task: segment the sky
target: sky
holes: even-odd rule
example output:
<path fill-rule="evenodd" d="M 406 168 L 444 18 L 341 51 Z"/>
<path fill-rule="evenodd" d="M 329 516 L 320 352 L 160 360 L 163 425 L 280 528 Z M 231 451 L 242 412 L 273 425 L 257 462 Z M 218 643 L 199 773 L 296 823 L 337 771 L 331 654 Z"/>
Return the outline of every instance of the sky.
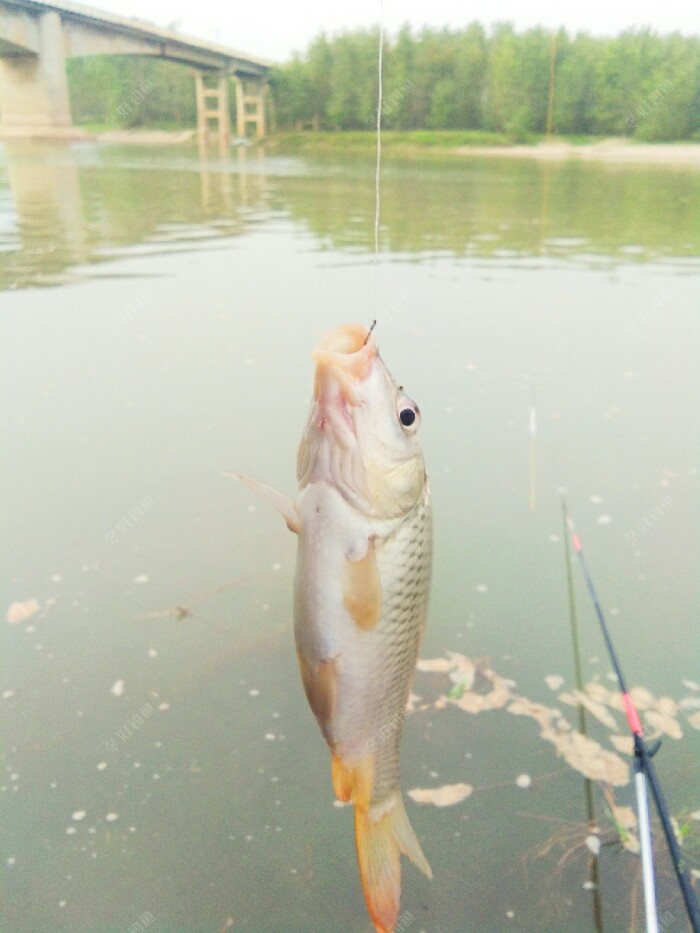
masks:
<path fill-rule="evenodd" d="M 174 25 L 182 33 L 216 42 L 252 55 L 284 62 L 295 50 L 303 51 L 312 39 L 323 30 L 330 34 L 343 30 L 374 26 L 378 20 L 381 0 L 246 0 L 108 0 L 82 0 L 83 4 L 126 16 L 134 16 L 164 27 Z M 426 25 L 461 27 L 476 19 L 487 26 L 498 21 L 512 21 L 518 29 L 539 25 L 551 28 L 563 26 L 570 32 L 584 31 L 598 35 L 614 35 L 626 28 L 648 26 L 660 33 L 679 31 L 685 34 L 700 34 L 700 7 L 696 0 L 668 0 L 652 3 L 639 0 L 511 0 L 383 0 L 385 28 L 392 34 L 406 21 L 416 28 Z"/>

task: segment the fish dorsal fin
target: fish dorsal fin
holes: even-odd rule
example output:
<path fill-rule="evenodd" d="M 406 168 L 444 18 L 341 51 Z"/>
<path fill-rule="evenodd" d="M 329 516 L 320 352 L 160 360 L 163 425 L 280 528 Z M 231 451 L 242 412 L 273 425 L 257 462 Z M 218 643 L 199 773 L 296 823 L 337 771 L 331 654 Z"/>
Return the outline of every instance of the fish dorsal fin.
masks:
<path fill-rule="evenodd" d="M 368 630 L 374 628 L 381 616 L 382 604 L 381 582 L 377 565 L 374 541 L 369 539 L 366 554 L 360 559 L 346 561 L 343 591 L 344 603 L 354 621 L 361 629 Z"/>
<path fill-rule="evenodd" d="M 286 495 L 263 483 L 245 475 L 231 472 L 223 474 L 243 482 L 248 488 L 265 501 L 281 514 L 290 530 L 298 534 L 301 527 L 301 522 L 293 501 Z"/>

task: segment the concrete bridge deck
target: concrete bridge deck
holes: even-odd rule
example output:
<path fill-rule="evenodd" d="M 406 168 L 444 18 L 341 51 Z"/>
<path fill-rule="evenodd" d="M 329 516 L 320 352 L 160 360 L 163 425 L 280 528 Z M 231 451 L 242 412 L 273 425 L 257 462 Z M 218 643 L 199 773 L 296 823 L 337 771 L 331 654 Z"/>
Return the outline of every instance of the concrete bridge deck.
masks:
<path fill-rule="evenodd" d="M 0 0 L 0 131 L 8 135 L 70 135 L 72 125 L 65 64 L 67 57 L 111 54 L 152 56 L 192 66 L 197 80 L 198 124 L 200 133 L 205 133 L 213 120 L 221 134 L 228 134 L 228 82 L 232 75 L 237 81 L 238 135 L 244 135 L 248 124 L 253 123 L 258 134 L 264 133 L 264 84 L 271 65 L 268 61 L 203 40 L 190 37 L 139 20 L 126 18 L 62 0 L 47 3 L 40 0 Z"/>

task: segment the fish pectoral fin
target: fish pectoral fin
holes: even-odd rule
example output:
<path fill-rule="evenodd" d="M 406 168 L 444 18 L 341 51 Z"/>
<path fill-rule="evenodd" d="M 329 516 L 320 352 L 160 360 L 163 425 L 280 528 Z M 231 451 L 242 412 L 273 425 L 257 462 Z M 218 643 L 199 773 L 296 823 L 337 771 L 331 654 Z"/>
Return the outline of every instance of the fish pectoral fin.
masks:
<path fill-rule="evenodd" d="M 290 530 L 298 534 L 301 528 L 301 522 L 293 501 L 286 495 L 263 483 L 245 475 L 226 471 L 224 475 L 238 480 L 244 483 L 248 488 L 265 501 L 281 514 Z"/>
<path fill-rule="evenodd" d="M 407 855 L 428 878 L 432 878 L 432 872 L 408 819 L 400 793 L 398 790 L 392 802 L 382 808 L 381 814 L 373 819 L 371 808 L 355 806 L 355 832 L 359 867 L 363 890 L 368 910 L 376 929 L 380 933 L 390 933 L 395 927 L 399 914 L 401 887 L 400 854 Z"/>
<path fill-rule="evenodd" d="M 370 538 L 366 554 L 358 560 L 346 560 L 343 590 L 344 603 L 355 623 L 364 630 L 372 629 L 378 622 L 381 616 L 382 606 L 381 582 L 377 565 L 374 541 Z"/>
<path fill-rule="evenodd" d="M 322 732 L 327 742 L 332 745 L 331 725 L 334 717 L 337 703 L 337 682 L 336 659 L 330 659 L 322 661 L 317 665 L 310 663 L 298 649 L 297 654 L 302 681 L 309 704 L 318 722 Z"/>

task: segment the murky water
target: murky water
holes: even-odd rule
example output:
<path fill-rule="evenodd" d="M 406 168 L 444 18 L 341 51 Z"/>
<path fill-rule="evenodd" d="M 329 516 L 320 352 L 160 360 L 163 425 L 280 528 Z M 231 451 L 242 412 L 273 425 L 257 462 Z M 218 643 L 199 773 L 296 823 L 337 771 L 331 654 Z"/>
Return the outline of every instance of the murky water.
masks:
<path fill-rule="evenodd" d="M 630 681 L 686 704 L 677 716 L 683 738 L 666 737 L 656 762 L 674 813 L 690 830 L 687 853 L 698 861 L 698 733 L 691 724 L 694 690 L 682 681 L 697 680 L 698 300 L 700 296 L 700 173 L 673 170 L 476 160 L 385 161 L 380 257 L 372 259 L 373 166 L 367 161 L 238 154 L 205 162 L 187 151 L 7 145 L 0 166 L 0 257 L 5 463 L 4 606 L 37 600 L 34 615 L 4 628 L 5 662 L 1 685 L 5 735 L 3 870 L 5 876 L 4 931 L 111 931 L 369 931 L 355 866 L 351 811 L 333 807 L 327 751 L 301 693 L 292 646 L 289 606 L 295 543 L 281 522 L 223 474 L 237 468 L 292 492 L 295 450 L 311 391 L 310 351 L 321 332 L 342 322 L 379 320 L 377 335 L 386 362 L 423 409 L 423 439 L 436 510 L 436 564 L 424 658 L 461 651 L 517 682 L 518 693 L 577 717 L 543 681 L 552 673 L 574 682 L 558 488 L 565 487 Z M 464 782 L 475 788 L 464 802 L 444 809 L 407 803 L 435 876 L 432 883 L 405 866 L 402 930 L 431 933 L 642 929 L 638 858 L 613 843 L 600 849 L 598 887 L 592 890 L 583 778 L 540 739 L 535 721 L 500 710 L 473 715 L 429 705 L 452 685 L 446 675 L 418 673 L 414 689 L 424 700 L 407 722 L 403 750 L 403 790 Z M 609 666 L 579 574 L 575 576 L 585 678 L 609 685 Z M 667 931 L 687 928 L 659 837 L 660 904 Z M 603 842 L 614 840 L 601 789 L 594 794 Z M 607 729 L 592 719 L 590 733 L 612 751 Z M 615 791 L 618 804 L 634 804 L 629 785 Z M 528 433 L 533 396 L 537 409 L 537 441 Z"/>

